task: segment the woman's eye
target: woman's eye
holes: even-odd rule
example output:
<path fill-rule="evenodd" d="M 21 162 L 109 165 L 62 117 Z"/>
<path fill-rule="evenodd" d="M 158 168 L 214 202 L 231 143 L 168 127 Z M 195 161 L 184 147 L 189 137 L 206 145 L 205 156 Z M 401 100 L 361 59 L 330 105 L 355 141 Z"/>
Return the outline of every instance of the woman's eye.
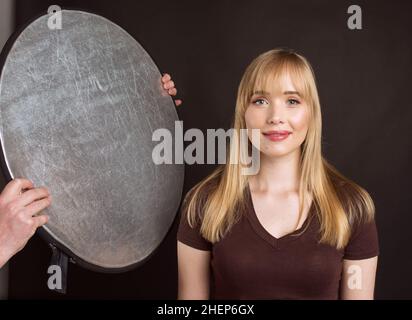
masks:
<path fill-rule="evenodd" d="M 300 102 L 298 100 L 294 99 L 289 99 L 287 100 L 288 104 L 295 105 L 300 104 Z"/>
<path fill-rule="evenodd" d="M 262 105 L 266 103 L 266 100 L 262 99 L 255 99 L 254 101 L 253 99 L 253 104 L 258 105 Z"/>

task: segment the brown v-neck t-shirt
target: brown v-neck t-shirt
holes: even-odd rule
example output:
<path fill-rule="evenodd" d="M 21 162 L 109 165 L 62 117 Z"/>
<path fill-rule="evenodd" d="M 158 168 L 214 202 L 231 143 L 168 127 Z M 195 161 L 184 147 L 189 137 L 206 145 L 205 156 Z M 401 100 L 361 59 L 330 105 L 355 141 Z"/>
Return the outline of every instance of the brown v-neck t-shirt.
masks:
<path fill-rule="evenodd" d="M 246 187 L 246 207 L 239 220 L 219 242 L 213 244 L 202 237 L 200 233 L 200 222 L 192 229 L 188 223 L 186 214 L 181 214 L 177 236 L 177 240 L 196 249 L 211 251 L 211 299 L 339 299 L 339 290 L 343 263 L 343 259 L 354 260 L 366 259 L 379 255 L 378 237 L 375 221 L 361 224 L 353 230 L 348 244 L 344 249 L 338 250 L 332 246 L 318 243 L 320 236 L 319 232 L 320 224 L 316 214 L 313 201 L 308 213 L 308 217 L 299 229 L 279 238 L 272 236 L 263 226 L 258 219 L 253 204 L 249 187 Z"/>

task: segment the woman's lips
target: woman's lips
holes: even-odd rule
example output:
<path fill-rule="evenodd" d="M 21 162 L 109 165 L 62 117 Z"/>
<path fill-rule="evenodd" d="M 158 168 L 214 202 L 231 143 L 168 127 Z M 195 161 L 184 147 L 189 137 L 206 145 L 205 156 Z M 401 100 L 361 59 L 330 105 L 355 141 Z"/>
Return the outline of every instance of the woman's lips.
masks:
<path fill-rule="evenodd" d="M 278 131 L 276 132 L 271 132 L 263 133 L 263 135 L 267 138 L 272 141 L 281 141 L 286 139 L 291 133 L 292 132 L 284 131 Z"/>

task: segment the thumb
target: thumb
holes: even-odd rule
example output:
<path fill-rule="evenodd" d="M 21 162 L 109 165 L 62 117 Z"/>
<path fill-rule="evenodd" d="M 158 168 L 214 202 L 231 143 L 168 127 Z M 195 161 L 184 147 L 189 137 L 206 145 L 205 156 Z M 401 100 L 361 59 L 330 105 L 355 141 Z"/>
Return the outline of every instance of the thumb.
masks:
<path fill-rule="evenodd" d="M 49 216 L 45 215 L 41 215 L 37 216 L 33 218 L 35 222 L 36 228 L 37 228 L 41 226 L 42 226 L 48 222 L 49 218 Z"/>

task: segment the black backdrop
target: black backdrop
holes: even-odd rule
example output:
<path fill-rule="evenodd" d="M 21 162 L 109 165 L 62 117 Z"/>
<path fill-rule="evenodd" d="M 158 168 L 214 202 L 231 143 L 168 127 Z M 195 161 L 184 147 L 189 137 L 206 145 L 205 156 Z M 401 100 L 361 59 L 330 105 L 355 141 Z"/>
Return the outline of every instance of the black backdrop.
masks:
<path fill-rule="evenodd" d="M 323 152 L 327 159 L 346 175 L 368 190 L 375 201 L 381 253 L 379 260 L 375 297 L 379 299 L 412 298 L 412 269 L 410 192 L 411 188 L 411 140 L 412 109 L 411 98 L 412 45 L 410 39 L 412 28 L 412 3 L 408 1 L 290 1 L 198 1 L 176 0 L 152 1 L 16 1 L 16 28 L 46 10 L 50 4 L 57 4 L 63 7 L 81 8 L 103 15 L 121 26 L 139 41 L 163 71 L 172 74 L 184 103 L 178 110 L 179 118 L 184 121 L 184 130 L 191 128 L 229 128 L 234 109 L 237 87 L 244 69 L 253 58 L 264 51 L 280 46 L 293 48 L 308 58 L 315 70 L 322 108 L 323 124 Z M 121 274 L 99 274 L 70 264 L 68 282 L 68 294 L 63 296 L 47 289 L 47 269 L 51 253 L 46 244 L 36 235 L 10 262 L 10 298 L 46 298 L 53 299 L 80 298 L 175 299 L 177 290 L 176 234 L 178 215 L 172 229 L 154 257 L 139 269 Z M 213 169 L 212 165 L 186 165 L 184 193 Z M 352 4 L 361 5 L 363 30 L 349 30 L 347 26 L 347 8 Z"/>

